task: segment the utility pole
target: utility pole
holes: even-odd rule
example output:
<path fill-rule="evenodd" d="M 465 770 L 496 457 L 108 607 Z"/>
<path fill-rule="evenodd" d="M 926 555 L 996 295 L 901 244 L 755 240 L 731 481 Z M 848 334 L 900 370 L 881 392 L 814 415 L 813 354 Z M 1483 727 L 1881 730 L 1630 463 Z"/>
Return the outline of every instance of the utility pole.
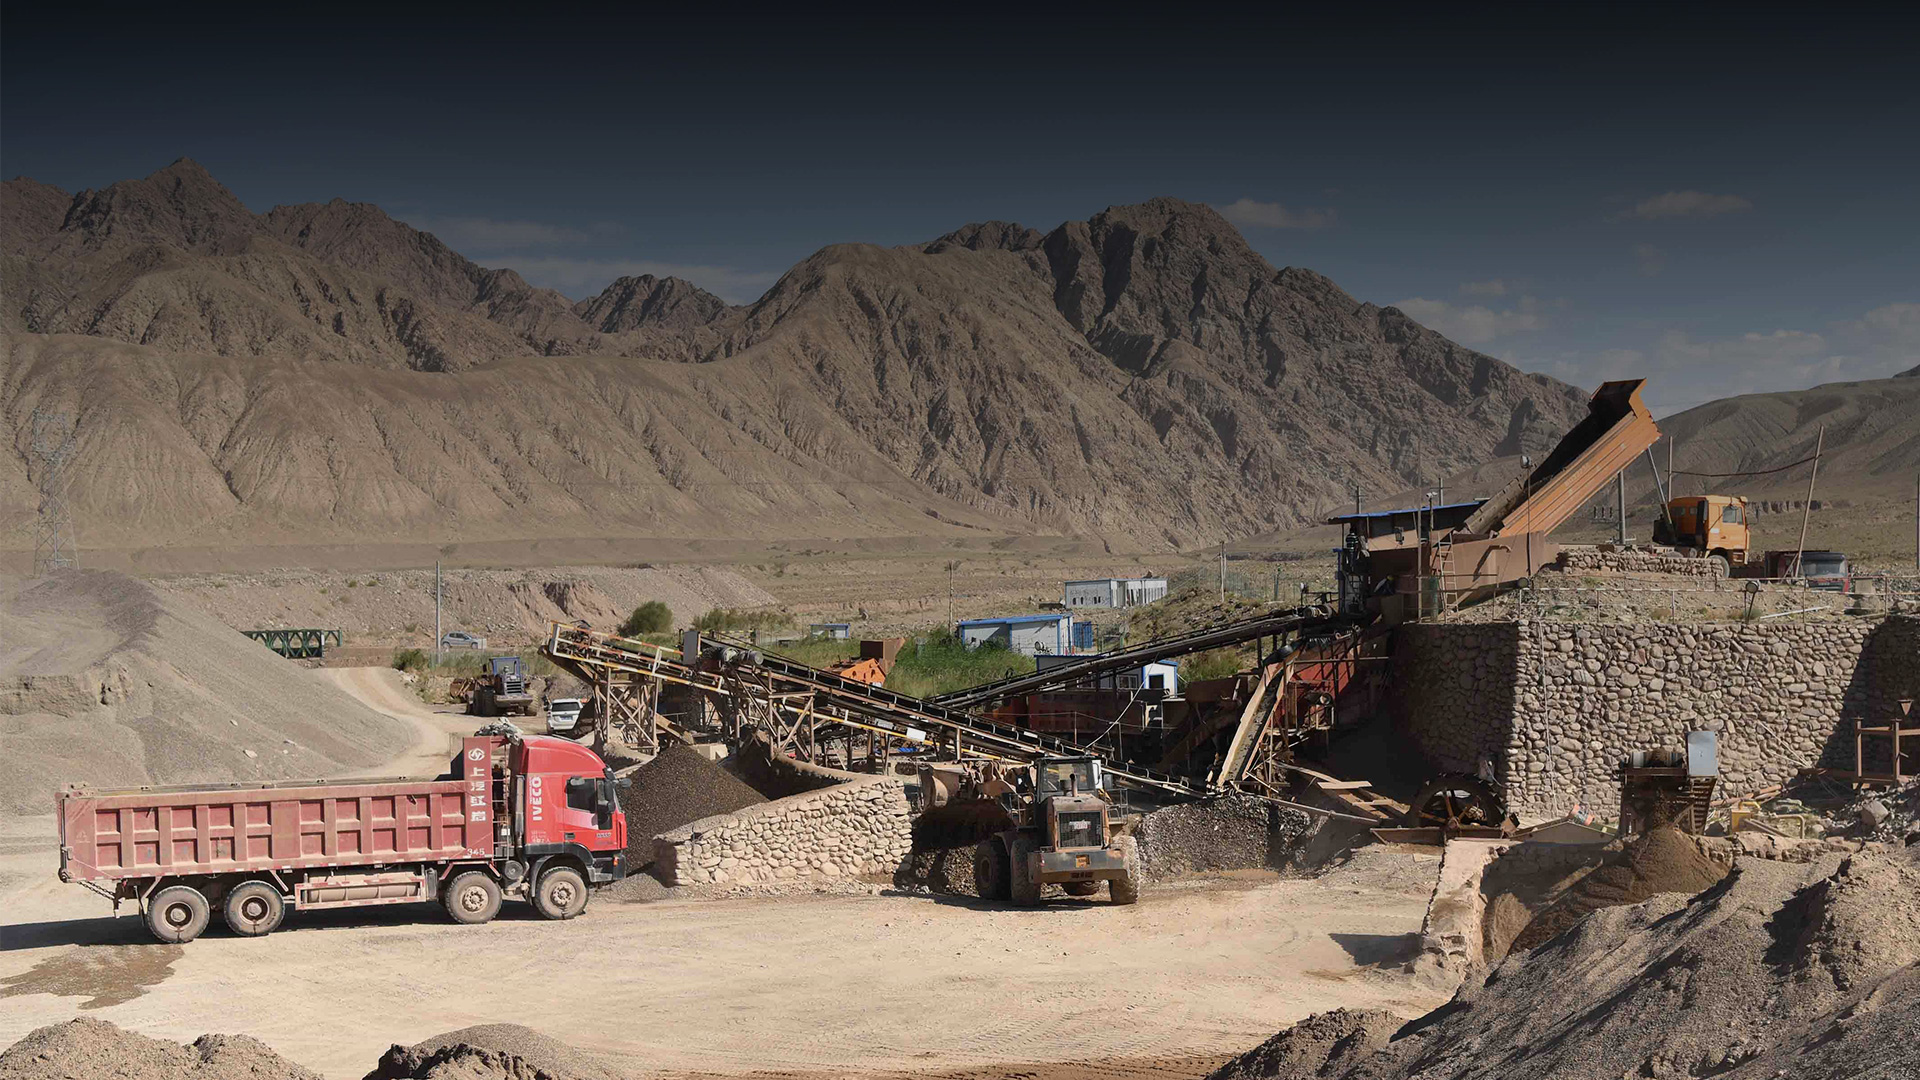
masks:
<path fill-rule="evenodd" d="M 1626 503 L 1625 470 L 1624 468 L 1616 475 L 1617 489 L 1617 533 L 1616 542 L 1618 547 L 1624 550 L 1627 541 L 1626 530 Z"/>
<path fill-rule="evenodd" d="M 435 576 L 435 622 L 434 655 L 436 668 L 441 664 L 441 650 L 443 641 L 442 618 L 442 587 L 441 562 L 436 559 Z"/>
<path fill-rule="evenodd" d="M 1812 501 L 1820 458 L 1824 443 L 1824 423 L 1818 430 L 1815 453 L 1813 459 L 1806 500 L 1803 509 L 1803 523 L 1794 565 L 1794 576 L 1802 576 L 1802 563 L 1806 541 Z"/>
<path fill-rule="evenodd" d="M 1361 485 L 1356 482 L 1353 486 L 1352 492 L 1354 497 L 1354 513 L 1357 516 L 1363 513 L 1363 491 Z"/>
<path fill-rule="evenodd" d="M 1227 555 L 1224 543 L 1220 555 L 1219 592 L 1219 599 L 1224 603 L 1227 566 Z"/>
<path fill-rule="evenodd" d="M 1916 551 L 1915 560 L 1916 571 L 1920 571 L 1920 475 L 1916 475 L 1915 523 Z"/>
<path fill-rule="evenodd" d="M 77 425 L 73 414 L 36 408 L 30 416 L 30 450 L 38 462 L 40 501 L 35 527 L 35 545 L 33 573 L 38 576 L 78 565 L 76 532 L 65 500 L 70 479 L 68 467 L 75 449 Z"/>

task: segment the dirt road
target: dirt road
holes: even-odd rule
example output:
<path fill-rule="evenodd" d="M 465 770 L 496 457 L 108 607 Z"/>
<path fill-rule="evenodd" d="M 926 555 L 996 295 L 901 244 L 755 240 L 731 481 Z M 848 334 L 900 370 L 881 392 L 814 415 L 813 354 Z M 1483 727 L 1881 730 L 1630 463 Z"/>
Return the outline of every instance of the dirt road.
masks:
<path fill-rule="evenodd" d="M 188 1040 L 205 1031 L 244 1032 L 327 1076 L 360 1077 L 385 1047 L 474 1023 L 513 1020 L 585 1048 L 620 1053 L 637 1072 L 942 1071 L 999 1063 L 1199 1058 L 1244 1050 L 1294 1018 L 1339 1005 L 1385 1005 L 1415 1016 L 1443 995 L 1368 966 L 1400 954 L 1420 923 L 1431 866 L 1345 871 L 1317 881 L 1216 881 L 1155 890 L 1134 908 L 983 909 L 966 902 L 909 895 L 596 904 L 576 922 L 543 923 L 518 903 L 487 927 L 456 927 L 424 907 L 296 914 L 278 934 L 245 940 L 216 931 L 184 947 L 151 944 L 133 917 L 105 918 L 106 902 L 54 880 L 53 821 L 42 818 L 0 822 L 0 999 L 0 1045 L 80 1011 L 156 1036 Z"/>
<path fill-rule="evenodd" d="M 414 744 L 389 763 L 359 775 L 401 776 L 434 775 L 446 767 L 453 753 L 449 738 L 469 734 L 484 721 L 468 716 L 456 706 L 428 706 L 406 684 L 400 671 L 383 667 L 320 668 L 313 674 L 333 683 L 378 712 L 413 725 L 417 734 Z"/>

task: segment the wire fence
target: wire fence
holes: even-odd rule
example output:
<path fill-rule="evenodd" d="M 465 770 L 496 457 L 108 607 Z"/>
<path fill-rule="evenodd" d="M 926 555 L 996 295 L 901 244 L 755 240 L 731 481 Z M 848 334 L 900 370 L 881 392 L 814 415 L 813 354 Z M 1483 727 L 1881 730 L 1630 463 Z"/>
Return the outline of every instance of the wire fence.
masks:
<path fill-rule="evenodd" d="M 1315 594 L 1333 588 L 1333 559 L 1331 553 L 1319 558 L 1285 557 L 1262 558 L 1228 556 L 1224 562 L 1180 569 L 1167 574 L 1170 595 L 1193 591 L 1208 592 L 1240 600 L 1260 602 L 1297 602 L 1302 593 Z"/>

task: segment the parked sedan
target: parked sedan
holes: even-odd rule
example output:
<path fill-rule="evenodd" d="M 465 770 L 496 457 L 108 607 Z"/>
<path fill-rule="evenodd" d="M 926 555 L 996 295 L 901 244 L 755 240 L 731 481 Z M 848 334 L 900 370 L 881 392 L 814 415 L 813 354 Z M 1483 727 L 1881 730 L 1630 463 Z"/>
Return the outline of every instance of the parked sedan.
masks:
<path fill-rule="evenodd" d="M 487 639 L 466 632 L 457 630 L 446 633 L 441 640 L 441 649 L 484 649 L 487 645 Z"/>

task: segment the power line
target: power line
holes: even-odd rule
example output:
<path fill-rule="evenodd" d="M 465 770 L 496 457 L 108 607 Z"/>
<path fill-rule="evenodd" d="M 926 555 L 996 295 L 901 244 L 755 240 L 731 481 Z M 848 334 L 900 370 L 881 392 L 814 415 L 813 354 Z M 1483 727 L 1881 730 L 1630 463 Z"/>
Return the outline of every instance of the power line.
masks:
<path fill-rule="evenodd" d="M 1787 471 L 1815 460 L 1816 454 L 1788 464 L 1769 469 L 1738 472 L 1716 473 L 1699 472 L 1686 470 L 1669 470 L 1669 474 L 1711 479 L 1721 479 L 1767 475 Z"/>

